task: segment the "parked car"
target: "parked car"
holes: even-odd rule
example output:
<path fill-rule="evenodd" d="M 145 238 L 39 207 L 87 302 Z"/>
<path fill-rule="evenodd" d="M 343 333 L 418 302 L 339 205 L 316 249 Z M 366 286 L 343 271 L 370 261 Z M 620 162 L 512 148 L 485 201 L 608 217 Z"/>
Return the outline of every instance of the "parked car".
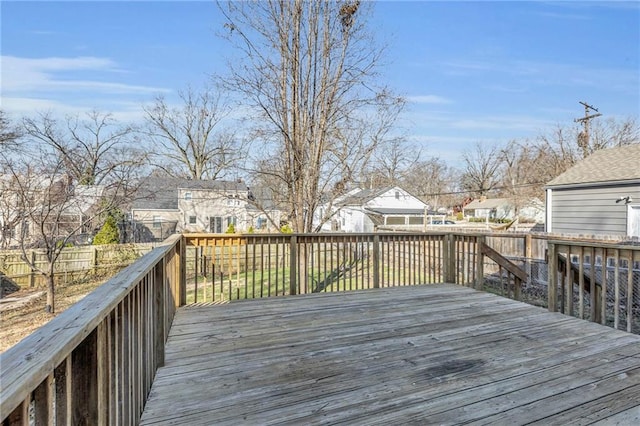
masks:
<path fill-rule="evenodd" d="M 455 223 L 454 221 L 450 220 L 443 220 L 445 221 L 439 220 L 435 220 L 431 222 L 431 224 L 436 225 L 454 225 Z"/>

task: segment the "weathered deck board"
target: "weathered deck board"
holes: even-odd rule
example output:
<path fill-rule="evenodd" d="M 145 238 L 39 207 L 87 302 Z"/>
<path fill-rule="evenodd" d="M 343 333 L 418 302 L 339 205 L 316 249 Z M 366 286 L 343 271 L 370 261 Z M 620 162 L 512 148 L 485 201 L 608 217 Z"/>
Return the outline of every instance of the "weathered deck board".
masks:
<path fill-rule="evenodd" d="M 599 421 L 610 423 L 633 421 L 640 416 L 640 337 L 503 298 L 453 285 L 433 285 L 255 300 L 221 305 L 182 308 L 177 314 L 168 340 L 165 366 L 158 371 L 141 421 L 142 425 L 163 424 L 451 424 L 467 422 L 482 424 L 519 424 L 538 421 L 542 424 L 587 424 Z"/>

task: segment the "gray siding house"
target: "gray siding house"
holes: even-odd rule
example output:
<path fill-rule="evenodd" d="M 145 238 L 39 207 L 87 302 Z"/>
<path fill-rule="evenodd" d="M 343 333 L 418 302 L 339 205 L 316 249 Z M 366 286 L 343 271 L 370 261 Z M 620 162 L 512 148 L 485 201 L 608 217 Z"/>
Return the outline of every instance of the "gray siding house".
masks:
<path fill-rule="evenodd" d="M 597 151 L 548 183 L 546 187 L 546 231 L 555 233 L 629 237 L 640 237 L 640 143 Z"/>

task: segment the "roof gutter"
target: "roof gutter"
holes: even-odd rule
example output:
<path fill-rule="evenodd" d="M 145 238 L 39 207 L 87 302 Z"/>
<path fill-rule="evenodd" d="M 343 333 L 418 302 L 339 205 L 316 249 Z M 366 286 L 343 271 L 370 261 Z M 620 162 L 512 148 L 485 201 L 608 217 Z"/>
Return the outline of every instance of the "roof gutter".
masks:
<path fill-rule="evenodd" d="M 640 185 L 640 179 L 631 179 L 629 180 L 608 181 L 596 182 L 577 183 L 573 183 L 550 185 L 546 185 L 543 189 L 571 189 L 576 188 L 599 187 L 604 187 L 626 185 Z"/>

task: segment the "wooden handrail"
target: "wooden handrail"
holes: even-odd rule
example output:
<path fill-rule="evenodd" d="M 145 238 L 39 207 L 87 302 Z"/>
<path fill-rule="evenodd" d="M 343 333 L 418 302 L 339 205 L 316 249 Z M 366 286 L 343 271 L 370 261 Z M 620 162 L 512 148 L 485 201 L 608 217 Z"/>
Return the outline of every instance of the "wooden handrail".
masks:
<path fill-rule="evenodd" d="M 177 234 L 119 273 L 86 297 L 8 350 L 0 356 L 0 382 L 2 386 L 0 402 L 3 424 L 28 424 L 31 403 L 35 424 L 120 424 L 137 422 L 156 370 L 164 361 L 164 345 L 173 316 L 181 298 L 181 277 L 176 259 L 182 248 L 182 238 Z"/>
<path fill-rule="evenodd" d="M 521 269 L 515 264 L 505 257 L 503 256 L 485 243 L 480 244 L 482 254 L 488 257 L 500 266 L 518 278 L 523 282 L 525 282 L 528 280 L 528 276 L 526 272 Z"/>

